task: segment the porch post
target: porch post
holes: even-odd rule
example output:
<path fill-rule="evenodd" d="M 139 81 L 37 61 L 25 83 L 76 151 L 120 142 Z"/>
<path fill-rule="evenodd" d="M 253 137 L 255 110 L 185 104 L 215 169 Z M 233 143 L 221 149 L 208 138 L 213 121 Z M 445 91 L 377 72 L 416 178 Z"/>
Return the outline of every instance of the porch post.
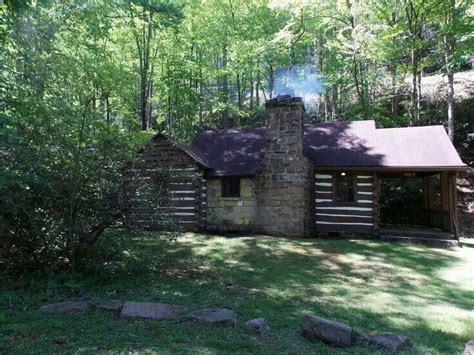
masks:
<path fill-rule="evenodd" d="M 451 196 L 450 185 L 447 171 L 440 173 L 441 200 L 442 222 L 443 229 L 446 231 L 452 232 L 451 203 L 450 205 Z"/>
<path fill-rule="evenodd" d="M 450 231 L 454 234 L 457 239 L 458 237 L 458 224 L 457 201 L 457 172 L 450 172 L 448 175 L 449 197 L 449 211 Z"/>

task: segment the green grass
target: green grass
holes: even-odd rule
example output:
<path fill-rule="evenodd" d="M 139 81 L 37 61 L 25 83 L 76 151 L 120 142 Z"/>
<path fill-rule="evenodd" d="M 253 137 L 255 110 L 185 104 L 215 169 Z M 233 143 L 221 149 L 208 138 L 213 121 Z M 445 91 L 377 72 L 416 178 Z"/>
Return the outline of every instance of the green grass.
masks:
<path fill-rule="evenodd" d="M 474 338 L 474 248 L 447 250 L 360 240 L 324 240 L 280 238 L 257 236 L 228 238 L 208 235 L 184 234 L 174 243 L 155 236 L 141 239 L 129 255 L 128 272 L 106 273 L 90 278 L 73 278 L 54 276 L 37 280 L 14 291 L 4 285 L 0 295 L 0 353 L 89 353 L 104 352 L 127 353 L 133 350 L 144 352 L 216 352 L 301 353 L 316 352 L 331 353 L 336 350 L 321 343 L 312 343 L 300 336 L 301 317 L 308 312 L 350 324 L 360 330 L 393 332 L 408 335 L 413 343 L 412 353 L 461 353 L 467 340 Z M 238 312 L 238 325 L 234 328 L 204 326 L 184 319 L 158 322 L 121 320 L 117 314 L 94 310 L 85 315 L 44 315 L 34 311 L 44 302 L 90 297 L 93 301 L 115 297 L 124 300 L 168 302 L 185 305 L 192 309 L 207 307 L 226 307 Z M 249 333 L 244 326 L 245 321 L 262 315 L 268 319 L 271 329 L 268 334 L 256 335 Z M 368 353 L 374 349 L 360 347 L 353 350 L 359 353 Z"/>

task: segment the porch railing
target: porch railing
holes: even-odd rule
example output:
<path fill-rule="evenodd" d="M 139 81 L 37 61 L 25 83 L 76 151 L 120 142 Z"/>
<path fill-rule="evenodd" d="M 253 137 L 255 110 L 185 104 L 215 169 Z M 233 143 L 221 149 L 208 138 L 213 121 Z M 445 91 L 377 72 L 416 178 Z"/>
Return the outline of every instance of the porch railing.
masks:
<path fill-rule="evenodd" d="M 381 223 L 387 225 L 423 226 L 427 226 L 444 230 L 449 229 L 449 213 L 446 211 L 423 209 L 412 209 L 390 208 L 381 208 L 380 213 Z"/>

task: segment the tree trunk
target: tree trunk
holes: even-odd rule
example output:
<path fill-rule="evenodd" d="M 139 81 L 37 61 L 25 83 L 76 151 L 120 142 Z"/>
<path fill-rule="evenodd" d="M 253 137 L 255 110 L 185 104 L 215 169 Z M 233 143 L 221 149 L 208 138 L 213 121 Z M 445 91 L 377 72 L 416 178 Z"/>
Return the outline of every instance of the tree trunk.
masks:
<path fill-rule="evenodd" d="M 256 103 L 258 107 L 260 104 L 259 88 L 260 78 L 259 62 L 257 62 L 257 72 L 256 85 L 255 89 L 256 93 Z"/>
<path fill-rule="evenodd" d="M 252 110 L 254 105 L 254 85 L 253 72 L 251 68 L 249 77 L 250 81 L 250 110 Z"/>
<path fill-rule="evenodd" d="M 202 51 L 203 50 L 199 49 L 199 124 L 201 128 L 202 127 L 203 121 L 203 73 L 202 65 L 203 67 L 202 60 Z"/>
<path fill-rule="evenodd" d="M 263 102 L 266 102 L 267 98 L 266 94 L 265 89 L 263 86 L 262 82 L 260 81 L 258 85 L 263 95 Z"/>
<path fill-rule="evenodd" d="M 328 121 L 329 113 L 328 105 L 329 99 L 328 90 L 326 90 L 324 94 L 324 121 L 326 122 Z"/>
<path fill-rule="evenodd" d="M 227 63 L 227 46 L 225 43 L 223 46 L 223 52 L 222 67 L 224 71 L 223 75 L 222 76 L 222 98 L 224 105 L 224 109 L 222 113 L 222 123 L 224 128 L 228 128 L 229 124 L 229 112 L 228 108 L 229 94 L 228 86 Z"/>
<path fill-rule="evenodd" d="M 411 93 L 410 114 L 410 118 L 409 125 L 412 127 L 417 120 L 418 94 L 418 55 L 415 46 L 414 42 L 411 51 L 411 55 L 412 77 L 412 88 Z"/>
<path fill-rule="evenodd" d="M 268 84 L 269 98 L 271 99 L 273 98 L 274 84 L 274 70 L 272 65 L 270 64 L 268 67 Z"/>
<path fill-rule="evenodd" d="M 422 72 L 421 67 L 418 71 L 417 84 L 417 92 L 416 111 L 416 121 L 420 122 L 421 104 L 422 97 L 421 92 L 422 94 L 421 88 L 421 84 Z M 422 62 L 419 58 L 418 63 Z"/>
<path fill-rule="evenodd" d="M 110 124 L 110 116 L 111 112 L 110 107 L 110 103 L 109 99 L 110 93 L 108 92 L 107 91 L 105 96 L 106 112 L 106 118 L 107 124 Z"/>
<path fill-rule="evenodd" d="M 153 127 L 154 123 L 153 116 L 153 103 L 151 99 L 152 99 L 153 95 L 153 81 L 151 78 L 148 80 L 147 89 L 147 110 L 146 114 L 147 120 L 147 127 L 149 128 Z"/>
<path fill-rule="evenodd" d="M 147 87 L 146 78 L 146 74 L 142 71 L 140 78 L 140 108 L 141 126 L 142 130 L 147 130 L 148 128 L 146 111 L 147 113 L 147 106 L 146 85 Z"/>
<path fill-rule="evenodd" d="M 450 0 L 449 7 L 447 12 L 446 21 L 446 25 L 450 28 L 447 32 L 444 37 L 445 51 L 445 57 L 446 73 L 448 82 L 447 89 L 447 115 L 448 131 L 448 135 L 451 141 L 455 140 L 454 139 L 454 76 L 453 59 L 455 42 L 453 34 L 454 19 L 455 13 L 455 0 Z"/>
<path fill-rule="evenodd" d="M 337 105 L 338 93 L 338 89 L 337 85 L 335 86 L 334 86 L 332 91 L 331 108 L 331 112 L 332 116 L 331 121 L 333 122 L 337 121 Z"/>
<path fill-rule="evenodd" d="M 144 22 L 139 29 L 135 21 L 135 15 L 134 15 L 131 7 L 129 7 L 130 20 L 130 24 L 135 41 L 139 62 L 140 90 L 139 110 L 142 130 L 147 130 L 149 127 L 149 96 L 150 92 L 149 88 L 150 82 L 150 67 L 151 61 L 155 61 L 156 53 L 152 58 L 151 53 L 151 45 L 154 34 L 153 29 L 153 14 L 148 3 L 142 6 L 141 17 Z"/>
<path fill-rule="evenodd" d="M 362 106 L 363 114 L 364 119 L 365 119 L 367 115 L 367 111 L 366 106 L 367 106 L 364 92 L 363 83 L 361 83 L 361 79 L 359 75 L 361 75 L 361 70 L 360 65 L 354 54 L 353 59 L 353 74 L 356 90 L 360 105 Z"/>
<path fill-rule="evenodd" d="M 391 118 L 394 119 L 398 116 L 398 110 L 399 96 L 397 91 L 396 78 L 396 68 L 395 64 L 390 66 L 391 78 L 391 99 L 390 97 L 391 105 Z"/>
<path fill-rule="evenodd" d="M 448 134 L 451 141 L 455 140 L 454 139 L 454 77 L 453 72 L 454 71 L 450 70 L 447 75 L 448 79 L 447 98 L 447 110 L 448 130 Z"/>
<path fill-rule="evenodd" d="M 240 75 L 238 72 L 236 75 L 236 78 L 237 91 L 238 99 L 238 103 L 239 109 L 242 105 L 241 88 Z"/>
<path fill-rule="evenodd" d="M 171 100 L 172 102 L 170 91 L 168 88 L 167 103 L 168 101 L 168 127 L 169 131 L 172 131 L 173 124 L 172 111 L 172 105 Z"/>

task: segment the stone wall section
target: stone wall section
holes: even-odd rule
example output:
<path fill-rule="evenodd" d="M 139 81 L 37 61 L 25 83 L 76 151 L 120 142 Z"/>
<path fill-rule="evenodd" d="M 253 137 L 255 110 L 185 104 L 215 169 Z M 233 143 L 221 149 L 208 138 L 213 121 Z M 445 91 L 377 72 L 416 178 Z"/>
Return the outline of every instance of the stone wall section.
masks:
<path fill-rule="evenodd" d="M 254 179 L 250 178 L 240 178 L 240 197 L 222 197 L 221 179 L 207 179 L 207 229 L 212 231 L 233 232 L 247 232 L 253 230 L 255 223 L 255 214 L 257 202 L 255 195 Z"/>
<path fill-rule="evenodd" d="M 255 223 L 256 206 L 255 183 L 255 179 L 251 178 L 240 178 L 240 197 L 221 197 L 221 179 L 207 179 L 207 229 L 212 231 L 231 232 L 239 231 L 244 232 L 248 232 L 253 230 Z"/>

